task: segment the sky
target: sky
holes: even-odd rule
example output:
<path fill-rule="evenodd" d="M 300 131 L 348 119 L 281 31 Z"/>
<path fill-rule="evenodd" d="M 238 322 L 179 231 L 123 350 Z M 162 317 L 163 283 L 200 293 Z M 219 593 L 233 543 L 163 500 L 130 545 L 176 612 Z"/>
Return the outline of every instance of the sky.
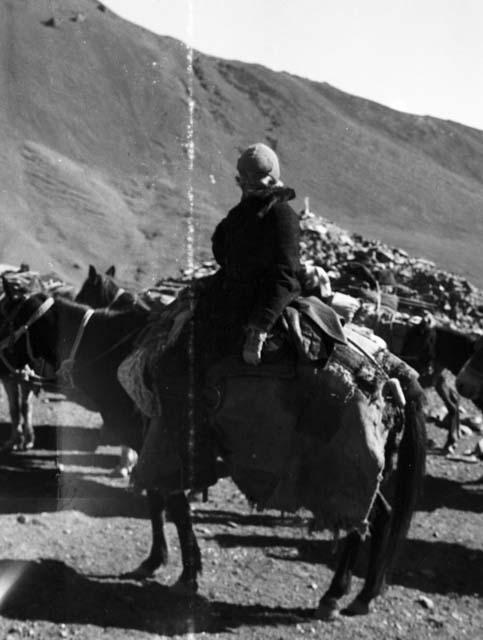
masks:
<path fill-rule="evenodd" d="M 116 13 L 159 34 L 172 36 L 192 45 L 195 49 L 218 57 L 259 63 L 278 71 L 285 71 L 318 81 L 326 82 L 346 92 L 372 100 L 401 111 L 453 120 L 483 130 L 483 0 L 105 0 L 105 4 Z"/>

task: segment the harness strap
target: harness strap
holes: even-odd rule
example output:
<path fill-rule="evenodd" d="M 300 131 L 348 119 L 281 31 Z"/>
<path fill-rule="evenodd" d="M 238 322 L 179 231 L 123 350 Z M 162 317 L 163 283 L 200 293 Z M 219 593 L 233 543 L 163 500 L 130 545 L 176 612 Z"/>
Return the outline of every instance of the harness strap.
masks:
<path fill-rule="evenodd" d="M 88 309 L 84 314 L 78 329 L 68 358 L 62 361 L 57 372 L 57 374 L 62 381 L 66 382 L 69 386 L 73 388 L 75 387 L 72 375 L 73 368 L 75 363 L 75 359 L 87 325 L 90 319 L 94 313 L 94 309 Z"/>
<path fill-rule="evenodd" d="M 76 356 L 79 347 L 84 334 L 85 329 L 90 319 L 94 313 L 94 309 L 87 309 L 83 317 L 77 332 L 77 334 L 72 347 L 70 355 L 69 360 L 74 360 Z"/>
<path fill-rule="evenodd" d="M 22 326 L 0 342 L 0 351 L 3 351 L 7 348 L 12 346 L 28 331 L 29 327 L 39 320 L 53 305 L 55 301 L 54 297 L 49 297 L 41 304 L 28 320 L 25 325 Z"/>

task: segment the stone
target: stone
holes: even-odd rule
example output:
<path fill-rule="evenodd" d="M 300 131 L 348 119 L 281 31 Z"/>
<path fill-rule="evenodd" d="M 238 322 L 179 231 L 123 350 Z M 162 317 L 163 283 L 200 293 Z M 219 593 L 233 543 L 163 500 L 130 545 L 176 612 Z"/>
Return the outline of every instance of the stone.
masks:
<path fill-rule="evenodd" d="M 417 598 L 416 602 L 422 606 L 424 608 L 429 610 L 433 610 L 434 608 L 434 601 L 429 598 L 425 596 L 421 596 Z"/>

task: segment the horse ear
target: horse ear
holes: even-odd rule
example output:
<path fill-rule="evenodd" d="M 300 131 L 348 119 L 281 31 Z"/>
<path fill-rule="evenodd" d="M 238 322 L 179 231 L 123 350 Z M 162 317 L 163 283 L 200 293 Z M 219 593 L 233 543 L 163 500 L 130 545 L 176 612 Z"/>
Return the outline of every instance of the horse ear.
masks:
<path fill-rule="evenodd" d="M 89 264 L 88 279 L 93 281 L 95 280 L 97 276 L 97 272 L 94 266 Z"/>
<path fill-rule="evenodd" d="M 106 270 L 106 275 L 107 275 L 111 277 L 115 277 L 115 273 L 116 269 L 114 265 L 113 265 Z"/>

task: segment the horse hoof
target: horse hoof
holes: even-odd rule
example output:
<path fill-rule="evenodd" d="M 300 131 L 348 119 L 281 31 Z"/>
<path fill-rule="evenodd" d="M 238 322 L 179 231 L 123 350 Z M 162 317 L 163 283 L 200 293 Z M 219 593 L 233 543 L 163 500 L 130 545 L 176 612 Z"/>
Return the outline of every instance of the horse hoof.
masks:
<path fill-rule="evenodd" d="M 337 599 L 332 599 L 325 600 L 322 598 L 319 602 L 318 608 L 316 609 L 315 618 L 322 620 L 331 621 L 337 619 L 340 615 L 340 611 L 338 607 Z"/>
<path fill-rule="evenodd" d="M 347 616 L 354 616 L 367 615 L 370 611 L 370 607 L 369 603 L 360 600 L 356 598 L 349 606 L 343 609 L 342 613 Z"/>
<path fill-rule="evenodd" d="M 34 447 L 34 441 L 32 440 L 28 440 L 30 441 L 25 442 L 24 446 L 24 450 L 32 450 Z"/>
<path fill-rule="evenodd" d="M 170 588 L 170 592 L 178 596 L 185 597 L 191 597 L 195 596 L 198 590 L 198 584 L 196 579 L 191 579 L 187 580 L 180 577 Z"/>
<path fill-rule="evenodd" d="M 136 580 L 140 581 L 149 579 L 155 577 L 156 570 L 142 564 L 139 567 L 129 572 L 124 573 L 120 577 L 124 579 L 129 579 Z"/>

